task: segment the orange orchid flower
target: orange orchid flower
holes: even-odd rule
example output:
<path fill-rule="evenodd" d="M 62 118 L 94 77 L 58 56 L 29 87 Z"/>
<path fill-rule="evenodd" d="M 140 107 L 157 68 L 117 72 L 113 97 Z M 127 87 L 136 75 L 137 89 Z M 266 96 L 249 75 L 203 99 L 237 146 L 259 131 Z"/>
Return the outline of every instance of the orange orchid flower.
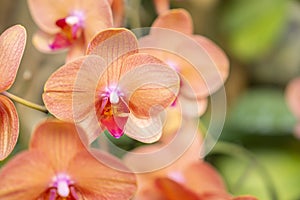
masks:
<path fill-rule="evenodd" d="M 300 137 L 300 78 L 298 77 L 289 82 L 289 83 L 286 89 L 286 97 L 287 103 L 290 109 L 290 110 L 298 120 L 298 122 L 295 127 L 294 130 L 295 135 L 298 137 Z"/>
<path fill-rule="evenodd" d="M 181 105 L 183 108 L 183 113 L 192 116 L 200 116 L 206 109 L 207 101 L 206 97 L 216 91 L 222 86 L 228 75 L 229 71 L 229 62 L 224 52 L 215 44 L 211 40 L 199 35 L 193 35 L 193 23 L 190 15 L 185 9 L 174 9 L 162 13 L 153 23 L 150 30 L 150 34 L 139 39 L 139 44 L 142 52 L 145 52 L 155 56 L 167 63 L 171 67 L 177 71 L 181 79 L 181 85 L 178 100 L 182 102 Z"/>
<path fill-rule="evenodd" d="M 182 200 L 180 199 L 194 200 L 256 200 L 256 198 L 249 196 L 242 196 L 234 198 L 227 192 L 225 185 L 221 177 L 215 169 L 209 164 L 200 159 L 200 153 L 202 146 L 202 139 L 200 133 L 198 133 L 189 147 L 182 152 L 182 156 L 177 159 L 174 159 L 174 162 L 165 167 L 153 168 L 150 170 L 149 165 L 155 167 L 159 166 L 157 163 L 169 158 L 179 147 L 174 146 L 170 149 L 168 155 L 159 150 L 163 148 L 168 141 L 164 140 L 161 144 L 156 144 L 140 147 L 134 150 L 133 152 L 145 155 L 149 153 L 157 153 L 156 159 L 146 160 L 140 157 L 140 163 L 132 164 L 137 159 L 130 153 L 124 156 L 124 160 L 130 167 L 134 171 L 143 172 L 145 173 L 136 173 L 137 177 L 138 189 L 134 199 L 137 200 Z M 190 131 L 184 129 L 185 135 Z"/>
<path fill-rule="evenodd" d="M 4 159 L 11 153 L 15 146 L 18 138 L 19 130 L 19 124 L 17 112 L 15 107 L 12 101 L 5 96 L 1 94 L 10 88 L 14 82 L 21 60 L 24 50 L 26 42 L 26 31 L 23 27 L 19 25 L 15 25 L 7 30 L 1 34 L 0 39 L 0 103 L 0 160 Z"/>
<path fill-rule="evenodd" d="M 113 20 L 111 8 L 109 2 L 106 0 L 67 0 L 54 2 L 50 0 L 28 0 L 29 9 L 34 20 L 40 29 L 34 36 L 33 41 L 34 45 L 41 51 L 46 53 L 55 52 L 60 50 L 69 49 L 67 60 L 70 60 L 80 55 L 84 55 L 84 52 L 88 43 L 96 33 L 106 28 L 109 28 L 113 26 Z"/>
<path fill-rule="evenodd" d="M 161 123 L 159 114 L 174 101 L 178 92 L 179 84 L 179 78 L 176 72 L 160 60 L 153 56 L 143 53 L 139 53 L 137 40 L 131 31 L 123 28 L 116 28 L 102 31 L 92 40 L 87 50 L 87 55 L 66 64 L 52 74 L 45 84 L 43 98 L 45 105 L 50 112 L 60 119 L 74 121 L 86 129 L 89 134 L 89 141 L 93 141 L 105 128 L 116 138 L 121 137 L 125 132 L 128 136 L 140 141 L 150 143 L 158 140 L 161 135 Z"/>
<path fill-rule="evenodd" d="M 49 120 L 40 124 L 33 133 L 29 149 L 20 153 L 7 163 L 0 171 L 0 199 L 11 200 L 28 199 L 49 200 L 86 200 L 109 199 L 123 200 L 131 198 L 136 189 L 136 179 L 134 174 L 129 172 L 127 168 L 117 159 L 109 155 L 95 150 L 92 156 L 81 141 L 77 132 L 83 131 L 71 123 L 54 120 Z M 114 166 L 125 171 L 118 171 L 102 163 L 102 161 L 106 163 L 113 163 Z"/>

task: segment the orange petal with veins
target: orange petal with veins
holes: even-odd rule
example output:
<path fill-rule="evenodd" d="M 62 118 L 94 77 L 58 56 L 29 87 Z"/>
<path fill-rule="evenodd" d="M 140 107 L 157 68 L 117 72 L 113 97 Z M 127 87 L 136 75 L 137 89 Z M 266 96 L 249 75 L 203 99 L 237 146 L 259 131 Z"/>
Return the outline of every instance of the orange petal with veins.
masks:
<path fill-rule="evenodd" d="M 51 180 L 55 173 L 52 167 L 52 163 L 47 159 L 49 158 L 42 153 L 37 151 L 26 151 L 19 154 L 12 158 L 13 159 L 1 168 L 0 175 L 0 199 L 10 200 L 31 199 L 37 199 L 48 187 Z M 52 148 L 49 145 L 48 148 Z"/>
<path fill-rule="evenodd" d="M 0 37 L 0 88 L 0 92 L 4 91 L 10 88 L 14 81 L 19 67 L 24 50 L 26 42 L 26 31 L 24 27 L 20 25 L 16 25 L 12 27 L 11 27 L 2 33 Z"/>
<path fill-rule="evenodd" d="M 156 58 L 150 55 L 146 54 L 136 54 L 129 57 L 125 60 L 124 65 L 131 66 L 132 70 L 125 72 L 120 79 L 119 86 L 120 90 L 125 93 L 126 100 L 129 101 L 129 107 L 136 117 L 145 118 L 156 115 L 160 112 L 165 108 L 172 104 L 176 97 L 178 93 L 179 87 L 179 78 L 176 72 L 165 64 Z"/>
<path fill-rule="evenodd" d="M 100 85 L 106 84 L 107 85 L 115 85 L 119 79 L 121 75 L 121 70 L 123 63 L 124 59 L 128 56 L 134 54 L 138 52 L 138 46 L 136 38 L 132 32 L 124 28 L 114 28 L 112 29 L 108 29 L 101 32 L 96 35 L 91 42 L 87 50 L 87 54 L 94 54 L 99 56 L 103 58 L 106 62 L 106 66 L 108 66 L 106 74 L 103 80 L 104 84 L 100 83 Z"/>
<path fill-rule="evenodd" d="M 45 85 L 44 88 L 43 100 L 47 109 L 59 119 L 80 121 L 86 117 L 89 113 L 94 110 L 94 105 L 95 101 L 96 91 L 97 84 L 102 75 L 102 74 L 105 69 L 105 65 L 103 59 L 98 56 L 92 55 L 88 56 L 82 57 L 66 64 L 60 68 L 50 76 Z"/>
<path fill-rule="evenodd" d="M 57 171 L 61 171 L 66 170 L 68 164 L 79 151 L 85 151 L 85 147 L 82 141 L 86 141 L 83 137 L 80 141 L 79 135 L 77 135 L 81 133 L 82 138 L 84 133 L 82 129 L 76 126 L 72 123 L 65 122 L 57 120 L 49 120 L 40 124 L 35 130 L 32 137 L 30 145 L 30 150 L 35 149 L 43 153 L 47 157 L 48 157 L 51 162 L 53 166 Z"/>
<path fill-rule="evenodd" d="M 113 200 L 126 199 L 130 199 L 133 195 L 136 190 L 136 180 L 135 175 L 128 170 L 120 161 L 110 155 L 103 153 L 99 151 L 93 151 L 93 156 L 88 152 L 82 152 L 76 155 L 72 160 L 69 166 L 68 171 L 72 176 L 77 184 L 76 187 L 80 188 L 80 191 L 85 198 L 86 199 L 109 199 Z"/>
<path fill-rule="evenodd" d="M 11 153 L 15 146 L 16 145 L 19 133 L 19 122 L 17 112 L 15 107 L 12 101 L 6 97 L 2 95 L 0 95 L 0 160 L 4 159 Z"/>

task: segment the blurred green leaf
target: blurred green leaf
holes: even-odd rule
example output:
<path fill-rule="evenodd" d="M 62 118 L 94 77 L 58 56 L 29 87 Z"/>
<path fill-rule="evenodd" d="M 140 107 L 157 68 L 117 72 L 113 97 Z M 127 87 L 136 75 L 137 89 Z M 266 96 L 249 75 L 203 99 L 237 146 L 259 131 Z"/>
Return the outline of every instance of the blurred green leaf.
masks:
<path fill-rule="evenodd" d="M 232 108 L 228 117 L 228 119 L 225 125 L 225 130 L 226 134 L 237 133 L 235 132 L 250 134 L 277 135 L 291 134 L 296 121 L 295 117 L 292 115 L 287 106 L 285 100 L 282 90 L 276 89 L 261 89 L 254 89 L 250 90 L 240 97 L 240 98 L 237 102 Z"/>
<path fill-rule="evenodd" d="M 285 22 L 288 9 L 287 8 L 289 1 L 285 0 L 253 0 L 249 1 L 245 0 L 231 0 L 230 2 L 226 1 L 224 12 L 222 16 L 221 24 L 222 34 L 224 33 L 227 37 L 229 47 L 233 54 L 242 60 L 249 60 L 259 57 L 268 50 L 280 35 Z"/>
<path fill-rule="evenodd" d="M 299 199 L 300 195 L 299 187 L 300 179 L 299 169 L 300 165 L 300 158 L 297 152 L 293 151 L 290 149 L 258 149 L 255 154 L 260 163 L 266 168 L 270 176 L 275 187 L 279 200 L 294 200 Z M 258 173 L 256 166 L 252 165 L 247 162 L 232 158 L 222 157 L 217 160 L 216 164 L 227 182 L 229 189 L 236 195 L 248 194 L 255 195 L 258 199 L 267 200 L 274 200 L 269 197 L 264 180 L 265 177 Z"/>

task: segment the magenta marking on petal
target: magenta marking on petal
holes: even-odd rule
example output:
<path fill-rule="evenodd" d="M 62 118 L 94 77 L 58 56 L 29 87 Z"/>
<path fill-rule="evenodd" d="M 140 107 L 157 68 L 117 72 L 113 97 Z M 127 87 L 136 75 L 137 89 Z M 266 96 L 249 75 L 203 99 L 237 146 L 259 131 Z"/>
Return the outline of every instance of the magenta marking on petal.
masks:
<path fill-rule="evenodd" d="M 55 188 L 54 188 L 50 189 L 50 191 L 49 200 L 56 200 L 57 196 L 57 192 Z"/>
<path fill-rule="evenodd" d="M 56 25 L 62 30 L 56 34 L 54 40 L 49 46 L 51 49 L 55 50 L 57 49 L 66 48 L 70 46 L 81 36 L 83 27 L 82 26 L 83 23 L 81 18 L 75 15 L 71 15 L 64 18 L 59 19 L 56 21 Z"/>
<path fill-rule="evenodd" d="M 76 200 L 79 200 L 79 198 L 77 194 L 76 190 L 74 186 L 71 186 L 70 189 L 72 197 Z"/>

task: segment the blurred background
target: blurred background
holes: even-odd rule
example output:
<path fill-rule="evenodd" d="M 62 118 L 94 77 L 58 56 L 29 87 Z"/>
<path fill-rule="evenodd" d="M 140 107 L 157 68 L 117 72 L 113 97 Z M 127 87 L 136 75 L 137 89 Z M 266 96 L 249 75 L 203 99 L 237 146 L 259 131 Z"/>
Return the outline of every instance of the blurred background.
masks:
<path fill-rule="evenodd" d="M 208 37 L 221 47 L 227 54 L 230 60 L 230 75 L 225 85 L 228 105 L 228 111 L 225 126 L 221 136 L 221 140 L 231 142 L 247 150 L 246 152 L 235 150 L 227 152 L 216 148 L 206 159 L 214 165 L 224 177 L 230 192 L 236 195 L 241 194 L 252 194 L 263 200 L 300 200 L 300 192 L 299 188 L 300 180 L 300 141 L 293 133 L 293 129 L 297 121 L 288 108 L 284 95 L 287 84 L 290 80 L 300 75 L 300 1 L 294 0 L 174 0 L 170 3 L 172 8 L 186 8 L 191 14 L 194 21 L 195 33 Z M 37 51 L 31 44 L 32 35 L 37 29 L 31 17 L 25 0 L 0 0 L 0 32 L 15 24 L 21 24 L 26 27 L 28 35 L 25 53 L 17 77 L 16 81 L 10 91 L 19 96 L 37 103 L 42 104 L 41 95 L 43 91 L 43 86 L 49 75 L 64 63 L 65 54 L 46 55 Z M 15 152 L 25 148 L 33 128 L 46 115 L 17 104 L 17 108 L 19 112 L 21 132 Z M 140 2 L 139 13 L 142 28 L 150 26 L 156 15 L 152 1 L 146 0 L 133 0 L 126 3 L 133 5 Z M 206 122 L 206 116 L 202 116 L 204 123 Z M 127 11 L 133 10 L 128 6 Z"/>

